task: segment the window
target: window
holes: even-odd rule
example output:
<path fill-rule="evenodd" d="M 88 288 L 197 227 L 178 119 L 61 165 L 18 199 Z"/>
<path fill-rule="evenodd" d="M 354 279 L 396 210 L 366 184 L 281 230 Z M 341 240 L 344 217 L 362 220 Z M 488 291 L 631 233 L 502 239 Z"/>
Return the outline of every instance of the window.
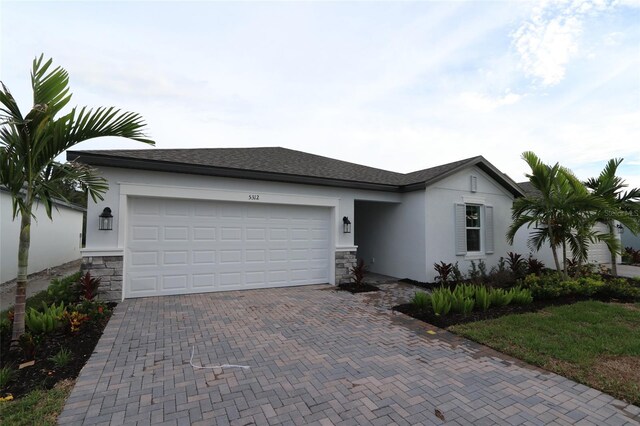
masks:
<path fill-rule="evenodd" d="M 494 238 L 493 207 L 489 205 L 470 203 L 455 204 L 455 250 L 457 255 L 465 255 L 470 254 L 475 256 L 494 253 Z"/>
<path fill-rule="evenodd" d="M 477 205 L 466 205 L 466 252 L 481 252 L 481 206 Z"/>

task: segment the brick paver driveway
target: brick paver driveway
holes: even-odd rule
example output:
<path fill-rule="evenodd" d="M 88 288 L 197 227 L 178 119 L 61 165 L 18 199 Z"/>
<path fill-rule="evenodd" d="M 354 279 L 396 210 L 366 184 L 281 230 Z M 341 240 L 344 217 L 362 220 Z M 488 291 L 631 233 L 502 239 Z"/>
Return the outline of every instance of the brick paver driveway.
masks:
<path fill-rule="evenodd" d="M 242 425 L 257 424 L 454 424 L 638 424 L 640 409 L 556 375 L 540 371 L 437 329 L 435 336 L 426 332 L 433 328 L 385 308 L 395 300 L 390 296 L 414 291 L 394 283 L 385 287 L 394 292 L 373 296 L 337 292 L 328 286 L 319 286 L 126 300 L 119 305 L 88 365 L 83 370 L 59 420 L 60 424 L 233 424 Z M 241 364 L 251 368 L 194 369 L 189 361 L 194 350 L 193 365 Z"/>

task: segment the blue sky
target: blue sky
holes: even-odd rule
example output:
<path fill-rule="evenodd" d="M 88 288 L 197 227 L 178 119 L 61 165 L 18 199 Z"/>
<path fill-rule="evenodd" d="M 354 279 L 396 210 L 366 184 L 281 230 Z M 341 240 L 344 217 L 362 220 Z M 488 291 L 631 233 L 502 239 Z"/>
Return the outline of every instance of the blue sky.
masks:
<path fill-rule="evenodd" d="M 624 157 L 620 173 L 632 185 L 640 188 L 640 1 L 595 1 L 525 2 L 172 2 L 0 2 L 1 77 L 25 110 L 30 106 L 29 71 L 33 57 L 42 52 L 70 71 L 74 105 L 111 105 L 141 113 L 149 123 L 149 135 L 157 141 L 157 148 L 281 146 L 395 171 L 408 172 L 480 154 L 519 182 L 528 168 L 520 158 L 522 151 L 533 150 L 547 163 L 561 162 L 582 178 L 596 176 L 610 157 Z M 106 138 L 82 143 L 80 149 L 143 148 L 139 143 Z"/>

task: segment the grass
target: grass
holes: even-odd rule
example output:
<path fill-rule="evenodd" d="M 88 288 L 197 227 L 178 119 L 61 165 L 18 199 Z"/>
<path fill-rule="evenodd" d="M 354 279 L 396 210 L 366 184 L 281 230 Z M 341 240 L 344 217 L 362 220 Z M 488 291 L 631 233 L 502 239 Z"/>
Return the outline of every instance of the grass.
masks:
<path fill-rule="evenodd" d="M 573 304 L 546 308 L 538 312 L 501 317 L 497 319 L 464 324 L 450 327 L 451 331 L 515 357 L 595 388 L 636 405 L 640 404 L 640 373 L 637 368 L 640 362 L 640 304 L 618 304 L 595 301 L 587 301 Z"/>
<path fill-rule="evenodd" d="M 63 408 L 66 400 L 73 387 L 74 380 L 65 380 L 57 384 L 53 389 L 47 390 L 36 390 L 17 400 L 11 401 L 0 402 L 0 422 L 3 426 L 40 425 L 57 425 L 57 419 Z"/>

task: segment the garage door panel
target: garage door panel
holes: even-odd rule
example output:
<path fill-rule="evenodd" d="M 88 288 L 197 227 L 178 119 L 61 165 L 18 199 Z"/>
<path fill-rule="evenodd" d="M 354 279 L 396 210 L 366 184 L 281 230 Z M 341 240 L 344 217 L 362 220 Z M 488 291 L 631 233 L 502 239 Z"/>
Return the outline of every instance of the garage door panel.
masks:
<path fill-rule="evenodd" d="M 188 200 L 133 198 L 130 202 L 129 226 L 127 233 L 125 272 L 125 297 L 136 297 L 240 289 L 323 283 L 329 281 L 329 265 L 330 217 L 328 208 Z"/>

